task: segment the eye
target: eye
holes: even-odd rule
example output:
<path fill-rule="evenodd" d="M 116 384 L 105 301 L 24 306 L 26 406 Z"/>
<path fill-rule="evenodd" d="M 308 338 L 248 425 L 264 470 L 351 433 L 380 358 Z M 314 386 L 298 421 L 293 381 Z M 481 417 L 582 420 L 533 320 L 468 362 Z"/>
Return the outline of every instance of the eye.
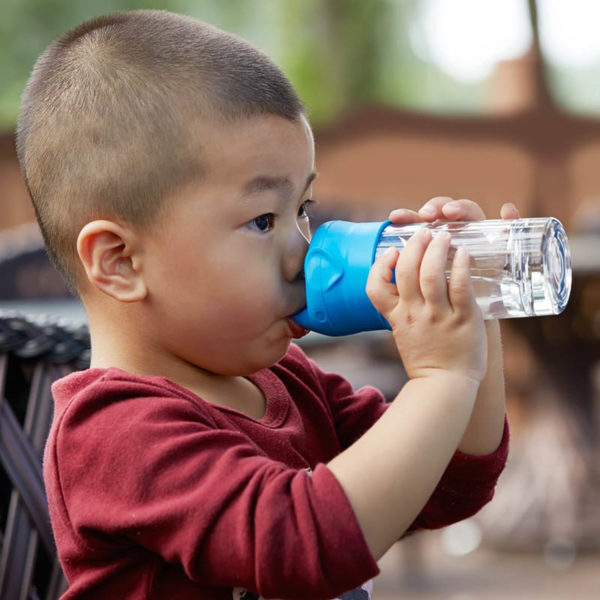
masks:
<path fill-rule="evenodd" d="M 269 231 L 274 227 L 275 221 L 275 214 L 271 213 L 265 213 L 253 219 L 249 224 L 253 229 L 262 233 L 265 233 Z"/>
<path fill-rule="evenodd" d="M 316 203 L 316 201 L 311 199 L 307 199 L 307 200 L 303 202 L 299 209 L 298 213 L 298 217 L 303 218 L 309 218 L 309 214 L 307 212 L 307 208 L 311 205 L 317 204 Z"/>

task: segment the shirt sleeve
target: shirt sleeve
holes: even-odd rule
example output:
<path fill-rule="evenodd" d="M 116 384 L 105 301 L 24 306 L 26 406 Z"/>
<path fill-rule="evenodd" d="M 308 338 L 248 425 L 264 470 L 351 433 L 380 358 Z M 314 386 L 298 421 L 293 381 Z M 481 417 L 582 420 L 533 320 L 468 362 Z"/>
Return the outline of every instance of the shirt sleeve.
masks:
<path fill-rule="evenodd" d="M 509 428 L 506 419 L 501 443 L 495 451 L 487 455 L 471 455 L 458 451 L 453 456 L 429 500 L 408 530 L 410 532 L 420 529 L 433 529 L 443 527 L 471 516 L 477 512 L 493 498 L 495 486 L 507 460 L 509 443 Z M 331 407 L 342 449 L 348 447 L 376 422 L 389 406 L 380 392 L 374 388 L 366 387 L 355 392 L 349 382 L 339 375 L 322 371 L 316 363 L 296 350 L 297 360 L 304 360 L 318 382 Z"/>
<path fill-rule="evenodd" d="M 317 387 L 331 411 L 341 449 L 345 450 L 364 434 L 380 417 L 385 411 L 388 406 L 382 393 L 373 386 L 365 386 L 355 391 L 349 381 L 337 373 L 324 372 L 313 360 L 306 356 L 300 348 L 292 345 L 288 358 L 292 357 L 297 363 L 296 367 L 305 371 L 305 380 L 307 376 L 313 378 L 313 385 Z"/>
<path fill-rule="evenodd" d="M 505 417 L 503 436 L 499 447 L 492 453 L 485 455 L 472 455 L 457 451 L 451 460 L 436 488 L 425 506 L 408 530 L 409 533 L 421 529 L 434 529 L 443 527 L 467 518 L 475 514 L 486 504 L 492 500 L 498 479 L 504 468 L 508 457 L 509 441 L 509 429 L 508 422 Z"/>
<path fill-rule="evenodd" d="M 379 573 L 352 509 L 339 483 L 325 465 L 317 465 L 313 473 L 293 469 L 267 457 L 239 431 L 217 429 L 194 403 L 180 398 L 140 397 L 124 399 L 121 391 L 114 402 L 109 402 L 106 391 L 82 410 L 70 409 L 60 423 L 56 448 L 62 497 L 71 526 L 83 541 L 98 540 L 91 550 L 100 552 L 105 534 L 122 541 L 124 548 L 132 544 L 140 545 L 170 561 L 181 564 L 190 579 L 218 586 L 241 587 L 266 597 L 336 597 Z"/>

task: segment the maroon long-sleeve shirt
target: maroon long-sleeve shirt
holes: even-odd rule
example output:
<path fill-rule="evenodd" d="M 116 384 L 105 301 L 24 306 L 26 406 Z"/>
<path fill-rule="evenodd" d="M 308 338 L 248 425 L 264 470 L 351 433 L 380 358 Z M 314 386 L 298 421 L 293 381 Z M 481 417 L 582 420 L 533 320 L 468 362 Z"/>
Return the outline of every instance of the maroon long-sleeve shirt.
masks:
<path fill-rule="evenodd" d="M 354 392 L 348 382 L 338 375 L 324 373 L 294 345 L 282 361 L 249 377 L 262 391 L 266 400 L 266 413 L 258 421 L 235 410 L 211 404 L 163 377 L 139 377 L 116 368 L 88 370 L 72 374 L 54 384 L 55 414 L 44 458 L 44 473 L 52 523 L 61 563 L 70 585 L 64 599 L 223 599 L 256 597 L 244 591 L 270 598 L 332 598 L 357 587 L 343 598 L 370 598 L 369 586 L 358 587 L 379 572 L 347 498 L 326 463 L 364 433 L 387 409 L 382 395 L 372 387 Z M 457 452 L 432 496 L 411 529 L 440 527 L 472 515 L 491 499 L 496 481 L 506 461 L 508 437 L 507 428 L 498 451 L 486 456 L 471 456 Z"/>

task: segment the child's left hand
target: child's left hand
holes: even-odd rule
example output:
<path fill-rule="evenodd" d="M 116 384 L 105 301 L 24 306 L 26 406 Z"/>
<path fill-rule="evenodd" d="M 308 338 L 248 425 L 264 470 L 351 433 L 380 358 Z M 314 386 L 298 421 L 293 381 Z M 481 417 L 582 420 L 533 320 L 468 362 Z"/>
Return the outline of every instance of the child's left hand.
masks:
<path fill-rule="evenodd" d="M 391 212 L 388 218 L 393 224 L 404 224 L 420 222 L 431 222 L 436 220 L 455 221 L 474 221 L 487 219 L 479 204 L 467 199 L 455 200 L 451 197 L 440 196 L 429 199 L 418 212 L 407 209 L 396 209 Z M 501 206 L 500 215 L 502 219 L 516 219 L 520 217 L 518 210 L 513 203 L 506 203 Z"/>

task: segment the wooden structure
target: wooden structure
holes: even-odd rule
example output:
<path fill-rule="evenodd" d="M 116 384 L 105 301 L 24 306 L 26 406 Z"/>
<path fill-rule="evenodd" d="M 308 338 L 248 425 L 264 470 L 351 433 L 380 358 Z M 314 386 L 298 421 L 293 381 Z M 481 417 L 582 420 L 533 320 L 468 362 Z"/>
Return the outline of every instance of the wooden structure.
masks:
<path fill-rule="evenodd" d="M 483 115 L 457 116 L 420 114 L 386 107 L 368 107 L 342 117 L 334 124 L 316 132 L 318 170 L 320 174 L 317 184 L 318 195 L 329 208 L 361 214 L 380 216 L 390 209 L 400 206 L 419 208 L 430 196 L 443 195 L 471 198 L 481 203 L 489 218 L 495 218 L 502 203 L 512 200 L 525 216 L 554 216 L 562 221 L 569 233 L 592 230 L 600 234 L 600 119 L 569 114 L 560 109 L 552 99 L 546 78 L 543 58 L 540 48 L 535 1 L 529 2 L 534 41 L 529 52 L 521 58 L 500 63 L 489 87 L 487 112 Z"/>

